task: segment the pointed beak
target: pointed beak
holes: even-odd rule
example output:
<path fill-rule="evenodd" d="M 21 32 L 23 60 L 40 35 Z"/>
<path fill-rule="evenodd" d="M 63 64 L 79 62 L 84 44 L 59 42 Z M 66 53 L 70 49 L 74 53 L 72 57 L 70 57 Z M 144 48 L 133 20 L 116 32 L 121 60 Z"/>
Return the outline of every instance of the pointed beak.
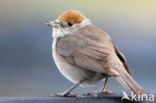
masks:
<path fill-rule="evenodd" d="M 55 27 L 55 28 L 59 27 L 59 25 L 60 23 L 56 21 L 47 21 L 45 24 L 49 26 Z"/>
<path fill-rule="evenodd" d="M 55 21 L 46 21 L 45 24 L 49 26 L 55 26 L 56 25 Z"/>

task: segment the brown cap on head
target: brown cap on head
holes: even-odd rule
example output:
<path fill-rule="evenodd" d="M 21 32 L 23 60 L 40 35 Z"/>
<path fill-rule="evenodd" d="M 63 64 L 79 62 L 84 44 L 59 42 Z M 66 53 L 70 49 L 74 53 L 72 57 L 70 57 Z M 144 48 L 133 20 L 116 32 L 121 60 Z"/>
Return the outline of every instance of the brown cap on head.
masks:
<path fill-rule="evenodd" d="M 85 16 L 79 12 L 74 10 L 70 10 L 65 12 L 60 16 L 59 15 L 58 21 L 61 22 L 68 22 L 77 23 L 81 23 L 85 18 Z"/>

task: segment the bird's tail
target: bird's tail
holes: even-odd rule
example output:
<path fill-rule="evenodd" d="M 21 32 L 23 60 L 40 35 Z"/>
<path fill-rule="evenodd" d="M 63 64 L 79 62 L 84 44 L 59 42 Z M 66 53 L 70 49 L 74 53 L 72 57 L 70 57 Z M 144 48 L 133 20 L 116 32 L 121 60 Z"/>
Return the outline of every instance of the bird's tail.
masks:
<path fill-rule="evenodd" d="M 127 91 L 132 92 L 135 94 L 146 94 L 145 90 L 129 75 L 125 70 L 126 69 L 121 68 L 123 69 L 120 68 L 120 70 L 121 70 L 123 71 L 119 73 L 121 74 L 118 76 L 116 76 L 117 81 L 124 87 Z"/>

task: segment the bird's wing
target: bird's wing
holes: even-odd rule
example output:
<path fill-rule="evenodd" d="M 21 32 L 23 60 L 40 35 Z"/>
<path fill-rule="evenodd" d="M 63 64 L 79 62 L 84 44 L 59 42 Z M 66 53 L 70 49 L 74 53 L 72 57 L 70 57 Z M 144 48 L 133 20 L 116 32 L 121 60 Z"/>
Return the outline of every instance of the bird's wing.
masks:
<path fill-rule="evenodd" d="M 115 52 L 118 57 L 124 66 L 127 72 L 131 75 L 131 72 L 128 66 L 126 59 L 124 55 L 116 45 L 114 43 L 114 46 Z"/>
<path fill-rule="evenodd" d="M 113 42 L 112 44 L 110 37 L 104 32 L 98 29 L 93 26 L 87 26 L 81 29 L 80 29 L 72 34 L 67 35 L 58 39 L 56 46 L 56 50 L 59 55 L 67 62 L 73 65 L 81 68 L 86 69 L 97 72 L 104 73 L 108 75 L 112 75 L 116 76 L 121 74 L 115 69 L 114 68 L 110 62 L 109 64 L 110 56 L 111 58 L 113 54 L 115 54 Z"/>

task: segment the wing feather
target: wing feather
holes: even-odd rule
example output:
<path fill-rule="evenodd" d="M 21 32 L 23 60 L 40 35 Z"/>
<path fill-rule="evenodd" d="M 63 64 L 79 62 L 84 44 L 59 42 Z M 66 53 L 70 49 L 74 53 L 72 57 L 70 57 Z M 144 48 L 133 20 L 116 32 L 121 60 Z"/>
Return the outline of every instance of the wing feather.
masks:
<path fill-rule="evenodd" d="M 58 39 L 56 47 L 57 53 L 65 59 L 63 60 L 65 60 L 72 65 L 82 68 L 97 72 L 104 73 L 108 75 L 119 75 L 119 73 L 112 67 L 115 67 L 109 64 L 109 60 L 111 55 L 115 54 L 114 47 L 114 46 L 109 36 L 104 32 L 98 29 L 93 26 L 87 26 L 81 29 L 80 29 L 72 34 L 67 35 Z M 91 30 L 93 31 L 90 31 Z"/>
<path fill-rule="evenodd" d="M 131 75 L 131 72 L 129 67 L 128 66 L 126 59 L 124 55 L 116 45 L 114 43 L 114 46 L 116 54 L 124 66 L 126 71 Z"/>

